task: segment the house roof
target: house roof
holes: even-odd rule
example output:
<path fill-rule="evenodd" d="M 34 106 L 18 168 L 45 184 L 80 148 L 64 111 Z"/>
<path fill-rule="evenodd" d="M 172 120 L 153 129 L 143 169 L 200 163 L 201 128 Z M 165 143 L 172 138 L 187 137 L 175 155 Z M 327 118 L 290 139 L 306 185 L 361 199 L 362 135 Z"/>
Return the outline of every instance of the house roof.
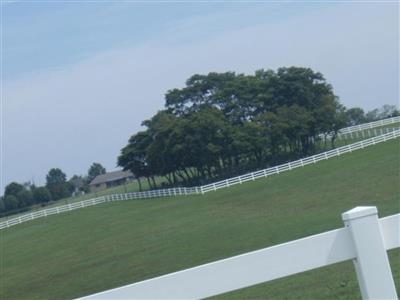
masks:
<path fill-rule="evenodd" d="M 110 172 L 96 176 L 90 183 L 90 185 L 95 185 L 103 183 L 110 182 L 126 178 L 133 177 L 133 174 L 129 171 L 112 171 L 114 172 Z"/>

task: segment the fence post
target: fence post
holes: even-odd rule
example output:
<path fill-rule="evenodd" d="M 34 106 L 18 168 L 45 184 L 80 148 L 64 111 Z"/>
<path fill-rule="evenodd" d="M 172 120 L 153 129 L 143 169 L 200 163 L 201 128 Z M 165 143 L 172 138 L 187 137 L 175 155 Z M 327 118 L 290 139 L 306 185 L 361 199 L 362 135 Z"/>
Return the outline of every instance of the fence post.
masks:
<path fill-rule="evenodd" d="M 377 214 L 377 208 L 373 206 L 368 207 L 357 207 L 342 214 L 342 218 L 346 226 L 349 230 L 354 246 L 356 257 L 353 261 L 356 271 L 361 293 L 363 299 L 398 299 L 387 255 L 380 230 Z"/>

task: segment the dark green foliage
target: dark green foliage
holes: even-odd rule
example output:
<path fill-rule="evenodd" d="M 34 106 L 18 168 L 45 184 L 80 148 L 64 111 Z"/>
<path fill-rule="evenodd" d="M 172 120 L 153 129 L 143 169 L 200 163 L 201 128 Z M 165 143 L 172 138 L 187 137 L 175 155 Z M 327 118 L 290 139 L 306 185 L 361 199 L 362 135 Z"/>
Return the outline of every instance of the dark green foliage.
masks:
<path fill-rule="evenodd" d="M 6 212 L 5 211 L 6 209 L 4 201 L 4 197 L 0 197 L 0 213 Z"/>
<path fill-rule="evenodd" d="M 27 184 L 21 184 L 13 182 L 5 187 L 4 197 L 2 199 L 2 203 L 0 206 L 0 213 L 6 212 L 9 213 L 16 212 L 20 209 L 31 205 L 34 203 L 31 188 L 34 187 Z"/>
<path fill-rule="evenodd" d="M 6 186 L 5 189 L 4 196 L 12 195 L 15 196 L 20 192 L 24 190 L 25 189 L 23 185 L 15 182 L 12 182 Z"/>
<path fill-rule="evenodd" d="M 33 190 L 33 198 L 35 203 L 46 203 L 50 201 L 51 201 L 51 195 L 49 191 L 46 187 L 38 187 Z"/>
<path fill-rule="evenodd" d="M 106 169 L 99 163 L 93 163 L 90 167 L 88 171 L 88 181 L 91 182 L 95 177 L 99 175 L 104 174 L 106 173 Z"/>
<path fill-rule="evenodd" d="M 46 177 L 46 186 L 52 186 L 65 183 L 66 181 L 66 177 L 65 173 L 63 173 L 61 169 L 57 168 L 52 168 L 48 173 Z"/>
<path fill-rule="evenodd" d="M 345 110 L 322 75 L 307 68 L 289 67 L 276 70 L 259 70 L 253 75 L 236 74 L 232 72 L 195 75 L 188 79 L 184 88 L 169 90 L 166 95 L 166 110 L 159 112 L 150 119 L 143 122 L 147 129 L 132 136 L 118 158 L 118 165 L 133 172 L 137 178 L 146 177 L 151 182 L 155 176 L 165 176 L 170 185 L 194 185 L 238 174 L 242 172 L 280 163 L 316 152 L 320 134 L 333 133 L 332 146 L 338 130 L 347 124 Z"/>
<path fill-rule="evenodd" d="M 31 191 L 25 189 L 18 192 L 16 196 L 19 202 L 19 207 L 25 207 L 34 204 L 34 201 L 33 196 Z"/>
<path fill-rule="evenodd" d="M 367 119 L 366 117 L 363 109 L 358 107 L 353 108 L 349 109 L 346 111 L 346 115 L 348 119 L 348 125 L 351 126 L 352 126 L 360 124 L 365 123 Z"/>
<path fill-rule="evenodd" d="M 57 168 L 52 168 L 49 172 L 46 177 L 46 186 L 49 191 L 50 191 L 51 197 L 53 200 L 57 200 L 63 198 L 68 197 L 72 194 L 73 190 L 73 185 L 69 182 L 66 181 L 66 177 L 65 173 L 63 173 L 61 169 Z"/>
<path fill-rule="evenodd" d="M 8 195 L 4 197 L 4 200 L 5 210 L 13 210 L 18 208 L 19 206 L 19 202 L 17 197 L 13 195 Z"/>

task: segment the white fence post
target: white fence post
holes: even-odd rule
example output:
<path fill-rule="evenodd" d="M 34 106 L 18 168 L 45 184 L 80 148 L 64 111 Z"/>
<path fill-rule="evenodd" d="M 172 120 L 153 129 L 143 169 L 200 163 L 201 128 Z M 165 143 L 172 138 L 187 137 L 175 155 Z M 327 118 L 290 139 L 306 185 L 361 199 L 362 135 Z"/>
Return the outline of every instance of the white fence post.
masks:
<path fill-rule="evenodd" d="M 363 299 L 398 299 L 397 296 L 393 278 L 378 221 L 377 212 L 376 207 L 357 207 L 342 214 L 342 218 L 345 224 L 349 229 L 353 242 L 356 253 L 356 259 L 353 260 L 355 267 L 361 293 Z"/>

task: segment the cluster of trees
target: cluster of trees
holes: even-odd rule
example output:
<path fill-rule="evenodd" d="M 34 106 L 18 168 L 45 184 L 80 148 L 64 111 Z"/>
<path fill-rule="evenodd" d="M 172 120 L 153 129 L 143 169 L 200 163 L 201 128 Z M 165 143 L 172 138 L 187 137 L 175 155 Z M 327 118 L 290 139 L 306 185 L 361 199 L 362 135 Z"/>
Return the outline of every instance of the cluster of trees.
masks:
<path fill-rule="evenodd" d="M 346 108 L 340 103 L 322 74 L 307 68 L 290 67 L 274 70 L 259 70 L 253 75 L 236 74 L 232 72 L 195 75 L 188 79 L 184 88 L 171 90 L 166 93 L 166 108 L 142 123 L 147 128 L 133 135 L 118 157 L 118 165 L 133 172 L 139 181 L 144 176 L 155 187 L 154 176 L 164 176 L 171 185 L 183 184 L 191 185 L 229 176 L 248 170 L 267 166 L 314 153 L 319 146 L 320 134 L 333 133 L 332 144 L 338 131 L 347 124 Z"/>
<path fill-rule="evenodd" d="M 374 109 L 365 113 L 363 109 L 358 107 L 352 108 L 346 110 L 346 115 L 348 120 L 347 125 L 350 126 L 356 125 L 364 123 L 371 122 L 391 117 L 400 116 L 400 112 L 395 105 L 389 105 L 385 104 L 380 108 Z"/>
<path fill-rule="evenodd" d="M 100 163 L 93 163 L 89 168 L 87 176 L 82 176 L 74 175 L 68 181 L 66 175 L 60 168 L 54 168 L 50 169 L 46 177 L 46 182 L 45 186 L 38 187 L 29 182 L 23 184 L 12 182 L 5 187 L 4 195 L 0 199 L 0 214 L 9 214 L 25 210 L 31 206 L 37 204 L 43 205 L 51 201 L 55 201 L 63 198 L 70 197 L 73 193 L 90 191 L 89 190 L 88 184 L 97 176 L 106 172 L 106 170 Z"/>
<path fill-rule="evenodd" d="M 400 115 L 395 106 L 385 105 L 381 108 L 366 113 L 360 108 L 347 109 L 341 104 L 322 74 L 308 68 L 290 67 L 276 70 L 258 70 L 253 75 L 237 74 L 233 72 L 213 73 L 206 75 L 194 75 L 187 80 L 185 88 L 168 90 L 165 96 L 165 109 L 158 112 L 150 119 L 143 122 L 144 130 L 132 135 L 118 157 L 118 165 L 132 172 L 136 177 L 141 189 L 141 178 L 146 178 L 151 189 L 157 188 L 154 176 L 164 176 L 170 186 L 203 184 L 210 181 L 277 164 L 312 154 L 328 147 L 326 138 L 321 140 L 321 136 L 332 135 L 329 147 L 334 147 L 336 135 L 340 128 L 389 117 Z M 86 176 L 73 176 L 69 181 L 60 169 L 51 169 L 46 178 L 46 186 L 38 187 L 31 184 L 20 184 L 13 182 L 6 187 L 4 195 L 0 200 L 0 213 L 9 212 L 71 196 L 73 192 L 81 191 L 89 192 L 88 184 L 97 176 L 106 172 L 105 168 L 98 163 L 92 163 Z"/>
<path fill-rule="evenodd" d="M 210 73 L 206 75 L 194 75 L 188 79 L 184 88 L 170 90 L 165 94 L 166 103 L 164 109 L 142 123 L 145 129 L 131 136 L 126 146 L 122 149 L 118 159 L 118 165 L 132 172 L 137 178 L 140 186 L 140 178 L 146 178 L 151 188 L 157 188 L 154 176 L 164 176 L 170 185 L 191 185 L 200 184 L 249 171 L 274 165 L 303 156 L 310 155 L 328 146 L 326 140 L 321 143 L 321 135 L 333 134 L 329 146 L 334 147 L 337 132 L 341 128 L 398 114 L 394 107 L 388 106 L 366 113 L 360 108 L 347 109 L 340 103 L 322 74 L 307 68 L 290 67 L 274 70 L 259 70 L 253 75 L 237 74 L 233 72 L 219 73 Z"/>

